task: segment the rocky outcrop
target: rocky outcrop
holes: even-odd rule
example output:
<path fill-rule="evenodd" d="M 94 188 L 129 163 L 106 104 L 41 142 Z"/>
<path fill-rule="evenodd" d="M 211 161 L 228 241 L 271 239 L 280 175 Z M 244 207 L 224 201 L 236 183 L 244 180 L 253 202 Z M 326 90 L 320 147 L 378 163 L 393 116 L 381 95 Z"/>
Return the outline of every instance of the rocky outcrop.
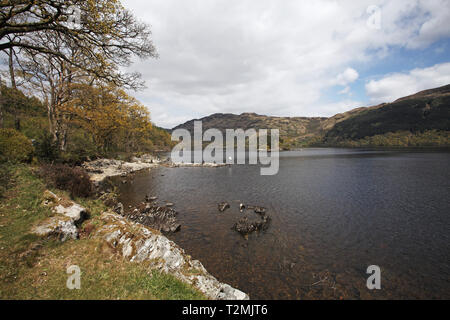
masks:
<path fill-rule="evenodd" d="M 157 269 L 172 275 L 184 282 L 190 284 L 211 299 L 218 300 L 248 300 L 249 296 L 243 292 L 219 281 L 207 272 L 203 265 L 198 260 L 194 260 L 173 242 L 159 232 L 178 232 L 181 226 L 176 221 L 177 212 L 171 208 L 174 204 L 169 202 L 164 206 L 159 206 L 154 203 L 158 198 L 147 196 L 144 203 L 128 212 L 125 211 L 123 204 L 117 201 L 117 194 L 101 192 L 101 200 L 108 206 L 112 208 L 112 212 L 106 212 L 102 214 L 101 219 L 105 223 L 95 232 L 94 237 L 105 240 L 118 253 L 132 262 L 146 262 L 151 269 Z M 105 159 L 84 163 L 83 167 L 89 174 L 95 185 L 100 186 L 105 179 L 109 177 L 120 176 L 125 177 L 135 172 L 156 167 L 162 164 L 171 167 L 219 167 L 224 165 L 216 164 L 175 164 L 169 161 L 160 161 L 150 157 L 143 157 L 139 158 L 132 158 L 132 162 Z M 78 238 L 78 232 L 73 229 L 73 238 Z"/>
<path fill-rule="evenodd" d="M 174 204 L 164 206 L 160 206 L 150 203 L 143 203 L 137 208 L 136 208 L 130 212 L 122 214 L 125 217 L 132 221 L 137 222 L 153 229 L 167 233 L 180 231 L 181 225 L 177 222 L 176 217 L 178 213 L 169 206 Z"/>
<path fill-rule="evenodd" d="M 270 218 L 266 217 L 264 217 L 260 220 L 256 221 L 250 221 L 247 216 L 239 220 L 233 227 L 233 229 L 241 234 L 241 235 L 246 236 L 254 232 L 260 231 L 267 230 L 269 222 L 270 222 Z"/>
<path fill-rule="evenodd" d="M 198 261 L 193 259 L 174 243 L 156 231 L 150 229 L 140 224 L 132 222 L 121 216 L 113 213 L 104 213 L 101 218 L 105 224 L 96 231 L 94 237 L 100 238 L 106 241 L 116 252 L 120 254 L 126 259 L 133 262 L 146 263 L 153 269 L 157 269 L 163 272 L 169 273 L 180 280 L 190 284 L 206 295 L 209 299 L 228 300 L 245 300 L 250 299 L 248 295 L 226 284 L 220 282 L 207 272 L 203 265 Z"/>
<path fill-rule="evenodd" d="M 77 228 L 71 219 L 64 216 L 56 216 L 48 219 L 32 228 L 32 233 L 39 236 L 44 237 L 54 237 L 63 242 L 71 239 L 75 240 L 79 238 L 78 230 Z"/>
<path fill-rule="evenodd" d="M 96 160 L 91 162 L 87 162 L 83 163 L 82 167 L 87 171 L 90 177 L 94 184 L 98 185 L 104 180 L 109 177 L 121 176 L 125 176 L 132 173 L 146 169 L 153 168 L 158 166 L 158 162 L 155 161 L 151 162 L 146 162 L 140 161 L 140 158 L 135 158 L 136 162 L 126 162 L 118 160 L 102 159 Z"/>
<path fill-rule="evenodd" d="M 252 221 L 246 216 L 240 219 L 233 225 L 232 229 L 236 231 L 245 237 L 254 232 L 260 231 L 264 231 L 268 229 L 271 219 L 266 213 L 266 208 L 257 206 L 248 206 L 240 202 L 239 207 L 240 213 L 245 213 L 249 210 L 253 210 L 260 218 L 259 220 L 254 220 Z M 230 204 L 226 202 L 222 202 L 218 204 L 218 211 L 223 212 L 230 208 Z"/>
<path fill-rule="evenodd" d="M 119 160 L 107 159 L 100 159 L 93 161 L 83 163 L 82 166 L 88 173 L 94 185 L 98 186 L 107 178 L 120 176 L 125 177 L 131 174 L 142 170 L 154 168 L 160 165 L 171 167 L 219 167 L 226 166 L 226 164 L 204 163 L 174 163 L 168 159 L 162 159 L 149 155 L 143 155 L 145 156 L 131 158 L 131 162 L 127 162 Z M 124 180 L 121 182 L 125 183 L 128 181 Z"/>
<path fill-rule="evenodd" d="M 254 232 L 260 231 L 264 231 L 268 229 L 271 219 L 266 213 L 266 209 L 262 207 L 254 206 L 246 206 L 242 204 L 240 206 L 240 211 L 243 212 L 247 209 L 252 209 L 261 219 L 252 221 L 246 216 L 240 219 L 232 228 L 239 233 L 244 236 L 248 236 L 250 234 Z"/>
<path fill-rule="evenodd" d="M 91 235 L 95 238 L 103 240 L 119 254 L 129 261 L 140 263 L 144 262 L 152 269 L 156 269 L 174 276 L 180 280 L 191 285 L 211 299 L 224 300 L 249 300 L 248 295 L 226 284 L 220 282 L 210 274 L 198 260 L 194 260 L 179 247 L 160 233 L 143 225 L 146 221 L 133 222 L 120 215 L 113 212 L 104 212 L 99 219 L 104 223 Z M 54 237 L 61 241 L 79 238 L 79 228 L 84 221 L 90 217 L 87 210 L 74 202 L 60 198 L 50 191 L 45 191 L 43 205 L 49 207 L 55 215 L 36 225 L 31 229 L 31 233 L 43 237 Z M 177 215 L 174 210 L 167 207 L 162 208 L 146 203 L 145 208 L 148 220 L 153 215 L 155 221 L 163 216 Z M 169 231 L 174 231 L 180 227 L 175 223 Z M 118 202 L 119 211 L 123 212 L 123 206 Z M 111 201 L 110 197 L 106 196 L 104 200 Z M 158 219 L 158 212 L 162 214 Z M 166 222 L 171 220 L 161 219 Z"/>
<path fill-rule="evenodd" d="M 43 205 L 50 207 L 55 216 L 49 218 L 34 226 L 31 231 L 34 234 L 44 237 L 54 237 L 63 242 L 70 239 L 78 239 L 79 237 L 78 228 L 85 220 L 89 218 L 89 212 L 84 208 L 73 202 L 61 199 L 53 193 L 48 190 L 44 192 L 44 200 Z"/>

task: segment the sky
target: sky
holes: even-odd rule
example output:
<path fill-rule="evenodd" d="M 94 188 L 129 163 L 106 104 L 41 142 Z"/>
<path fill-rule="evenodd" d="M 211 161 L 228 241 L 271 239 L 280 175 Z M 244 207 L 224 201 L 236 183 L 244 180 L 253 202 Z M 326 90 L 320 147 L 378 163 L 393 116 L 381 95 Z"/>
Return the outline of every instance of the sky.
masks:
<path fill-rule="evenodd" d="M 331 116 L 357 107 L 376 105 L 427 89 L 450 84 L 450 0 L 396 0 L 342 1 L 264 0 L 123 0 L 124 6 L 132 11 L 139 20 L 150 24 L 159 58 L 135 62 L 128 70 L 140 72 L 146 82 L 147 89 L 132 94 L 150 109 L 153 123 L 164 128 L 171 128 L 186 121 L 203 117 L 215 113 L 241 113 L 248 112 L 276 116 Z"/>

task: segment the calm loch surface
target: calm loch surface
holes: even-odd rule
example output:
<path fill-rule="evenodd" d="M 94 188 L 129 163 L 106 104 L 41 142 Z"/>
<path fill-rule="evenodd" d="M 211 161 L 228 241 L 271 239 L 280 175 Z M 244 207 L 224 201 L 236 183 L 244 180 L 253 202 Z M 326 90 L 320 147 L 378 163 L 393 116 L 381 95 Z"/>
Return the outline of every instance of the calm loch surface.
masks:
<path fill-rule="evenodd" d="M 239 165 L 217 168 L 159 168 L 135 175 L 132 182 L 120 186 L 121 200 L 126 206 L 142 202 L 146 194 L 158 196 L 160 200 L 174 202 L 182 228 L 180 232 L 168 236 L 193 257 L 200 260 L 211 274 L 220 280 L 249 293 L 252 299 L 412 299 L 420 298 L 435 299 L 450 299 L 450 153 L 423 151 L 370 151 L 339 149 L 308 149 L 301 151 L 280 153 L 280 172 L 274 176 L 260 176 L 259 166 Z M 246 239 L 231 229 L 235 222 L 245 215 L 257 219 L 254 212 L 239 213 L 239 202 L 266 207 L 272 221 L 267 231 L 251 235 Z M 382 290 L 369 291 L 366 286 L 367 267 L 371 265 L 380 265 Z M 229 202 L 232 208 L 220 214 L 216 205 L 223 201 Z"/>

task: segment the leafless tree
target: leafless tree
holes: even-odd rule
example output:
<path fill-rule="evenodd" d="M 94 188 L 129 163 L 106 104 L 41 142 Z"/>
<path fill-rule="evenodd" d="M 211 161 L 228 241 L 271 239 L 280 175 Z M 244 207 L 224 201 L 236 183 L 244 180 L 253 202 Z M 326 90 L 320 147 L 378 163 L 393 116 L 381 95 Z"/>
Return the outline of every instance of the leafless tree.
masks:
<path fill-rule="evenodd" d="M 0 0 L 0 52 L 14 48 L 26 49 L 31 52 L 56 56 L 73 66 L 84 70 L 100 78 L 117 85 L 135 89 L 142 88 L 143 84 L 138 73 L 123 73 L 118 66 L 128 66 L 133 56 L 141 58 L 157 57 L 156 51 L 151 40 L 151 34 L 149 26 L 136 20 L 134 16 L 120 4 L 120 0 Z M 37 42 L 33 34 L 44 33 L 59 39 L 63 43 L 70 43 L 78 48 L 78 59 L 74 60 L 63 44 L 60 48 L 49 48 L 46 43 Z"/>
<path fill-rule="evenodd" d="M 52 134 L 54 142 L 58 144 L 59 148 L 64 151 L 66 146 L 68 130 L 67 124 L 71 115 L 64 108 L 65 104 L 69 103 L 72 97 L 72 89 L 78 83 L 85 83 L 92 84 L 96 81 L 100 80 L 90 73 L 82 69 L 75 67 L 65 59 L 59 56 L 22 48 L 21 57 L 17 64 L 17 72 L 20 77 L 25 80 L 26 86 L 30 87 L 32 91 L 37 93 L 46 106 L 47 110 L 50 133 Z M 65 44 L 66 56 L 74 60 L 78 59 L 79 55 L 79 46 L 71 45 L 67 43 L 51 34 L 38 33 L 31 36 L 38 42 L 45 42 L 50 50 L 55 50 Z"/>

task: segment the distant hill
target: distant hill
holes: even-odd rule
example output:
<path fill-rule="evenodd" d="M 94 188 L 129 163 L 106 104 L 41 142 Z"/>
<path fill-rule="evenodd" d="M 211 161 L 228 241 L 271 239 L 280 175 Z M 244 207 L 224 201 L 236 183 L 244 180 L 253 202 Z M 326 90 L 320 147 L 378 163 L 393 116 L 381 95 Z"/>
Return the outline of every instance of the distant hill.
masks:
<path fill-rule="evenodd" d="M 306 140 L 310 138 L 315 137 L 324 133 L 322 125 L 327 118 L 285 117 L 275 117 L 260 115 L 253 113 L 244 113 L 240 115 L 230 114 L 223 114 L 220 113 L 202 118 L 203 127 L 203 131 L 213 128 L 221 130 L 223 133 L 227 129 L 242 129 L 246 130 L 252 128 L 257 130 L 260 129 L 280 129 L 280 136 L 285 144 L 284 140 L 292 142 L 291 140 L 299 141 L 300 140 Z M 194 126 L 194 121 L 198 121 L 198 119 L 187 122 L 174 128 L 175 129 L 183 128 L 193 132 Z"/>
<path fill-rule="evenodd" d="M 352 116 L 332 126 L 326 133 L 323 139 L 324 142 L 332 145 L 339 144 L 346 141 L 352 141 L 367 140 L 372 137 L 380 137 L 387 134 L 400 133 L 404 135 L 422 135 L 429 131 L 435 131 L 446 132 L 450 131 L 450 85 L 439 88 L 423 91 L 413 95 L 399 99 L 392 103 L 385 104 L 375 107 L 361 109 L 361 110 Z"/>
<path fill-rule="evenodd" d="M 394 102 L 382 104 L 376 106 L 359 108 L 327 118 L 317 117 L 313 118 L 301 117 L 276 117 L 260 115 L 253 113 L 244 113 L 240 115 L 230 114 L 214 114 L 201 119 L 204 130 L 215 128 L 223 131 L 227 129 L 280 129 L 280 146 L 285 149 L 309 146 L 416 146 L 424 145 L 443 146 L 450 146 L 450 85 L 439 88 L 423 91 L 413 95 L 399 99 Z M 193 132 L 194 119 L 174 128 L 175 129 L 183 128 Z"/>

